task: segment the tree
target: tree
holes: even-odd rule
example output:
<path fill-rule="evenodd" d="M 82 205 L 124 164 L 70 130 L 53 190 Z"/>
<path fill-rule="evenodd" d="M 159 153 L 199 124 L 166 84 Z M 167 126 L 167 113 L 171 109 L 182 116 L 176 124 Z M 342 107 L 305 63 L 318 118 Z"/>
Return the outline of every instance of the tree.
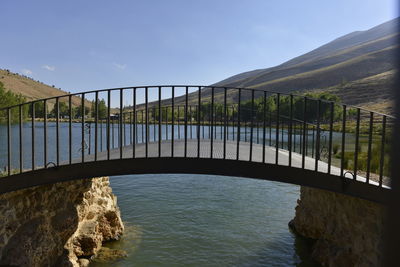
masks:
<path fill-rule="evenodd" d="M 2 82 L 0 82 L 0 108 L 16 105 L 26 102 L 26 99 L 20 94 L 16 94 L 10 91 L 11 90 L 6 91 Z M 11 111 L 11 116 L 10 118 L 12 123 L 19 121 L 19 112 L 18 108 L 12 108 Z M 0 111 L 0 122 L 4 122 L 7 121 L 7 112 L 7 110 Z M 28 106 L 23 104 L 22 109 L 22 118 L 26 118 L 28 114 Z"/>
<path fill-rule="evenodd" d="M 82 118 L 82 107 L 80 106 L 78 106 L 73 109 L 73 114 L 75 118 Z M 90 114 L 90 108 L 86 106 L 85 107 L 84 112 L 85 116 L 89 114 Z"/>
<path fill-rule="evenodd" d="M 59 105 L 59 118 L 63 118 L 69 116 L 69 108 L 66 102 L 59 102 L 58 107 Z M 50 114 L 51 114 L 52 117 L 56 117 L 57 113 L 56 115 L 57 108 L 55 104 L 54 106 Z"/>
<path fill-rule="evenodd" d="M 107 107 L 106 103 L 104 99 L 100 99 L 102 100 L 98 101 L 98 107 L 97 105 L 98 111 L 98 117 L 99 119 L 103 119 L 107 117 L 107 112 L 108 114 Z M 91 115 L 93 118 L 96 117 L 96 107 L 95 109 L 96 104 L 95 101 L 92 101 L 91 104 Z"/>
<path fill-rule="evenodd" d="M 34 107 L 35 114 L 35 118 L 44 118 L 45 109 L 44 106 L 44 102 L 42 101 L 38 102 L 35 102 Z M 32 106 L 30 103 L 29 108 L 29 116 L 32 117 Z"/>

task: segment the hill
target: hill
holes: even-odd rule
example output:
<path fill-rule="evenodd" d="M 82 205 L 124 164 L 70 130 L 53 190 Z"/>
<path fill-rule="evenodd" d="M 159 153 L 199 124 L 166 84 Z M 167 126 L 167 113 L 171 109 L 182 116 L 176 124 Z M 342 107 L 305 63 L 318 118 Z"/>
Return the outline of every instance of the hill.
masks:
<path fill-rule="evenodd" d="M 238 74 L 213 84 L 217 86 L 246 87 L 285 93 L 292 92 L 302 92 L 320 90 L 326 90 L 338 95 L 346 103 L 377 108 L 381 111 L 391 111 L 391 101 L 389 101 L 393 83 L 393 79 L 396 67 L 396 54 L 400 51 L 397 43 L 399 18 L 392 20 L 365 31 L 357 31 L 338 38 L 305 54 L 295 58 L 275 67 L 250 71 Z M 205 89 L 203 94 L 210 95 L 209 89 Z M 231 101 L 236 99 L 233 95 Z"/>
<path fill-rule="evenodd" d="M 50 86 L 38 81 L 36 81 L 29 77 L 25 76 L 6 70 L 0 69 L 0 82 L 2 82 L 6 90 L 10 90 L 14 93 L 20 94 L 24 96 L 28 101 L 39 99 L 65 95 L 69 93 L 60 89 Z M 79 106 L 81 103 L 81 98 L 76 96 L 72 97 L 72 102 L 73 106 Z M 85 105 L 90 107 L 90 102 L 86 100 Z M 60 101 L 69 101 L 66 97 L 65 100 L 63 99 Z M 50 101 L 51 106 L 52 101 Z"/>

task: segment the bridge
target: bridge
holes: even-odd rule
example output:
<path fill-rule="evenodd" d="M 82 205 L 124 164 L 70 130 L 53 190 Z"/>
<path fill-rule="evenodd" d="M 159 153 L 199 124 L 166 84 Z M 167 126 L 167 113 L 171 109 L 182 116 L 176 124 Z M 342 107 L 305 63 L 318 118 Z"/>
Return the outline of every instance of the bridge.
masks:
<path fill-rule="evenodd" d="M 387 203 L 390 190 L 389 156 L 390 136 L 395 117 L 332 101 L 326 95 L 318 99 L 303 95 L 289 94 L 245 88 L 180 85 L 162 85 L 103 89 L 37 100 L 0 109 L 0 166 L 4 166 L 0 180 L 0 194 L 35 186 L 77 179 L 111 175 L 161 173 L 183 173 L 225 175 L 270 180 L 317 188 L 361 198 L 381 203 Z"/>

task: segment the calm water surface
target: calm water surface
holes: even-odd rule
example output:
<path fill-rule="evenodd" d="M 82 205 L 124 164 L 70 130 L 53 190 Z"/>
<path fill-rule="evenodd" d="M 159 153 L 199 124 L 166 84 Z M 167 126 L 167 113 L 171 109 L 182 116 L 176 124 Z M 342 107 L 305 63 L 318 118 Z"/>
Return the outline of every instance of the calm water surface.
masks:
<path fill-rule="evenodd" d="M 107 244 L 108 247 L 127 250 L 129 256 L 117 262 L 105 264 L 94 263 L 90 266 L 316 266 L 309 259 L 308 251 L 309 247 L 305 240 L 298 238 L 289 231 L 287 224 L 294 216 L 296 201 L 299 196 L 299 187 L 281 183 L 231 177 L 196 175 L 170 174 L 166 175 L 136 175 L 111 177 L 111 185 L 118 198 L 118 202 L 127 231 L 121 240 Z"/>

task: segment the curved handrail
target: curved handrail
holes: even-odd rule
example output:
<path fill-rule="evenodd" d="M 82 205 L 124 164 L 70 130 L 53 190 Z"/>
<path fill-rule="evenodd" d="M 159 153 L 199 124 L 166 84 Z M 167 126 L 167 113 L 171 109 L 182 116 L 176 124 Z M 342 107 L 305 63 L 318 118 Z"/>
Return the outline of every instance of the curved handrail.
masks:
<path fill-rule="evenodd" d="M 206 143 L 208 157 L 212 159 L 217 151 L 220 158 L 226 159 L 228 150 L 233 160 L 242 161 L 243 152 L 249 157 L 245 160 L 278 165 L 285 164 L 292 168 L 298 162 L 300 169 L 312 169 L 318 173 L 324 173 L 344 178 L 350 171 L 354 181 L 383 188 L 389 184 L 388 164 L 389 160 L 387 150 L 390 131 L 389 127 L 391 116 L 327 100 L 310 98 L 305 96 L 246 88 L 190 85 L 159 85 L 127 87 L 95 90 L 40 99 L 0 109 L 7 122 L 5 128 L 6 134 L 0 136 L 0 142 L 7 144 L 0 149 L 5 157 L 0 159 L 0 166 L 7 166 L 5 176 L 34 173 L 38 169 L 47 169 L 50 159 L 57 167 L 90 161 L 109 160 L 114 156 L 120 159 L 126 158 L 129 152 L 129 158 L 136 158 L 141 153 L 144 158 L 159 157 L 175 157 L 175 143 L 185 140 L 181 147 L 185 153 L 181 156 L 186 157 L 191 153 L 196 153 L 196 158 L 204 158 L 201 151 Z M 94 125 L 93 129 L 85 127 L 88 120 L 85 109 L 86 95 L 93 95 L 94 114 L 90 120 Z M 55 99 L 53 128 L 49 126 L 47 103 Z M 60 103 L 63 98 L 67 98 L 66 122 L 60 120 Z M 32 108 L 30 119 L 24 124 L 22 109 L 25 105 Z M 106 98 L 102 112 L 105 116 L 105 120 L 100 117 L 99 94 Z M 158 100 L 149 101 L 149 89 L 158 89 Z M 72 110 L 73 106 L 79 107 L 82 113 L 72 121 L 73 114 Z M 116 106 L 118 117 L 112 119 L 111 108 L 113 102 Z M 144 102 L 139 104 L 137 100 L 137 92 L 143 92 Z M 44 109 L 39 115 L 35 110 L 36 103 L 40 103 Z M 73 104 L 71 99 L 75 96 L 80 97 L 80 105 Z M 162 99 L 162 91 L 167 89 L 172 95 Z M 17 126 L 12 125 L 13 115 L 19 115 Z M 220 92 L 218 102 L 218 114 L 216 114 L 216 91 Z M 169 154 L 161 154 L 162 147 L 168 147 Z M 233 100 L 227 100 L 228 92 L 234 92 Z M 175 96 L 177 89 L 186 91 L 181 95 Z M 111 102 L 112 92 L 117 92 L 118 96 Z M 349 109 L 355 108 L 356 113 L 349 114 Z M 204 99 L 204 89 L 210 90 Z M 268 105 L 267 100 L 272 100 L 274 104 Z M 244 91 L 249 92 L 244 100 Z M 127 119 L 125 113 L 132 113 Z M 197 91 L 189 93 L 189 88 Z M 189 105 L 189 97 L 194 104 Z M 42 141 L 36 145 L 38 138 Z M 44 121 L 38 123 L 38 118 Z M 188 140 L 194 142 L 188 145 Z M 19 108 L 18 113 L 13 110 Z"/>

